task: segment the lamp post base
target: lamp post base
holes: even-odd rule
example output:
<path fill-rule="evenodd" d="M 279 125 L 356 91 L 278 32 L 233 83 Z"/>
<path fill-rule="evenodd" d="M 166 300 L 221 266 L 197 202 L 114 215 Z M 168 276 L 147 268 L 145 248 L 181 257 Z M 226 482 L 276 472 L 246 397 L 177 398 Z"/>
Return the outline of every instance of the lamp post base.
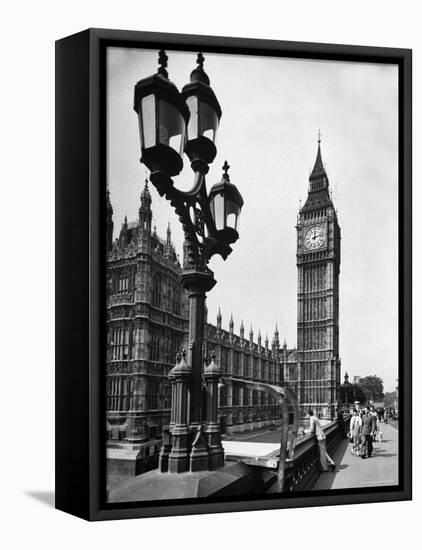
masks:
<path fill-rule="evenodd" d="M 232 462 L 217 470 L 209 471 L 186 472 L 177 474 L 165 473 L 154 470 L 138 476 L 134 479 L 130 479 L 109 490 L 108 499 L 109 503 L 145 501 L 156 501 L 170 499 L 179 499 L 215 496 L 232 496 L 261 494 L 263 490 L 262 481 L 259 469 L 237 462 Z"/>

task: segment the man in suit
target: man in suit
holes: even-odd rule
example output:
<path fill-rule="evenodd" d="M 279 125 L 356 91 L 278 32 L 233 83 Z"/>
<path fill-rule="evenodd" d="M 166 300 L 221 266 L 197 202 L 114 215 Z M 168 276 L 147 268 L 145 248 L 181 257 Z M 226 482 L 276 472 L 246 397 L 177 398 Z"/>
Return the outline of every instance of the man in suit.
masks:
<path fill-rule="evenodd" d="M 373 436 L 376 429 L 376 423 L 375 419 L 373 415 L 369 413 L 367 408 L 363 409 L 362 421 L 361 436 L 362 440 L 361 449 L 361 458 L 365 460 L 366 456 L 371 457 L 373 448 Z"/>

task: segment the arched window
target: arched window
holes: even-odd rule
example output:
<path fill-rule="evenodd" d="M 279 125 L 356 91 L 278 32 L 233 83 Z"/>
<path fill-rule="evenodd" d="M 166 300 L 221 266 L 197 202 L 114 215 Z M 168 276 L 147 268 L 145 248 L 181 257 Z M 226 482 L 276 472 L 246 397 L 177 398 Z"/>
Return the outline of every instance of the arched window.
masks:
<path fill-rule="evenodd" d="M 156 274 L 153 279 L 152 296 L 152 305 L 155 307 L 161 307 L 161 293 L 162 295 L 161 286 L 161 276 L 160 274 Z"/>

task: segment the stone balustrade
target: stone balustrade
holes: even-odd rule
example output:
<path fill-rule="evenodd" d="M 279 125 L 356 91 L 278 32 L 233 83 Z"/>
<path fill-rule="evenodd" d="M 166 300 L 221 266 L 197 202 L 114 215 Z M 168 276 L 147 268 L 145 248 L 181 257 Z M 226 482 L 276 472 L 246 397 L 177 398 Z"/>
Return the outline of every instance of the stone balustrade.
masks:
<path fill-rule="evenodd" d="M 293 460 L 288 459 L 286 464 L 285 479 L 285 491 L 290 492 L 311 490 L 320 474 L 319 450 L 316 438 L 312 435 L 306 435 L 297 441 Z M 323 427 L 326 437 L 326 445 L 328 453 L 331 457 L 344 437 L 344 431 L 347 427 L 350 419 L 348 417 L 345 421 L 345 427 L 340 426 L 338 420 L 332 422 Z"/>

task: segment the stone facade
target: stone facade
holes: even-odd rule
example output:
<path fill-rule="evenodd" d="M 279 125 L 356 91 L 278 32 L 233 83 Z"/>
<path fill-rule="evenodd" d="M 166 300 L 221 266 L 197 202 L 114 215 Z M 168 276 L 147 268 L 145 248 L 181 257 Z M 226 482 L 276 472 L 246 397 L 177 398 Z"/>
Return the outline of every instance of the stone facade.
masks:
<path fill-rule="evenodd" d="M 187 348 L 188 322 L 188 297 L 178 282 L 182 268 L 171 239 L 170 226 L 165 239 L 161 239 L 151 225 L 152 219 L 151 196 L 146 182 L 141 195 L 138 221 L 130 223 L 125 219 L 117 239 L 113 240 L 113 212 L 109 194 L 107 193 L 107 375 L 106 387 L 107 397 L 107 428 L 109 444 L 127 445 L 135 449 L 144 446 L 150 455 L 155 453 L 164 426 L 169 425 L 171 389 L 168 374 L 175 364 L 176 354 L 183 348 Z M 268 337 L 262 345 L 260 333 L 254 343 L 252 328 L 246 340 L 242 322 L 239 335 L 235 335 L 233 319 L 229 324 L 229 331 L 222 330 L 222 317 L 219 311 L 216 326 L 206 323 L 204 333 L 204 357 L 207 364 L 213 350 L 225 376 L 281 384 L 283 380 L 282 361 L 292 354 L 285 344 L 281 349 L 277 329 L 270 347 Z M 219 415 L 222 432 L 244 431 L 279 423 L 279 410 L 272 399 L 257 392 L 245 391 L 234 383 L 228 383 L 220 389 Z"/>

